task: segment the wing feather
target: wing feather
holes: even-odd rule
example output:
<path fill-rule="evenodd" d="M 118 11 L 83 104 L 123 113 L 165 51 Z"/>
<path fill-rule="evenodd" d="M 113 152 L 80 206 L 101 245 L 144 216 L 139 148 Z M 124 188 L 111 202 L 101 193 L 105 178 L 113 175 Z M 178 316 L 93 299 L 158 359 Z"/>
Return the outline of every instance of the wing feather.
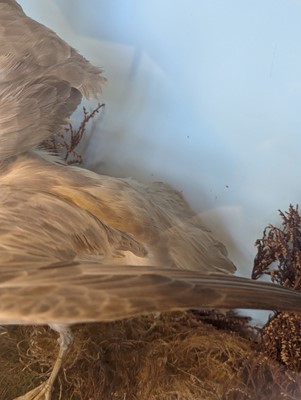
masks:
<path fill-rule="evenodd" d="M 21 7 L 14 0 L 0 1 L 0 147 L 0 159 L 5 159 L 9 157 L 29 150 L 38 145 L 52 134 L 57 132 L 79 105 L 82 97 L 91 98 L 96 97 L 100 91 L 105 80 L 100 69 L 90 64 L 87 60 L 49 29 L 28 17 L 24 13 Z"/>
<path fill-rule="evenodd" d="M 151 266 L 138 266 L 78 262 L 47 265 L 38 269 L 29 267 L 20 272 L 19 268 L 9 268 L 0 270 L 0 323 L 39 324 L 67 323 L 71 324 L 84 322 L 117 320 L 151 312 L 162 311 L 182 310 L 190 308 L 239 308 L 272 309 L 291 311 L 301 311 L 301 294 L 291 290 L 273 284 L 227 275 L 220 275 L 199 273 L 188 271 L 159 268 Z"/>

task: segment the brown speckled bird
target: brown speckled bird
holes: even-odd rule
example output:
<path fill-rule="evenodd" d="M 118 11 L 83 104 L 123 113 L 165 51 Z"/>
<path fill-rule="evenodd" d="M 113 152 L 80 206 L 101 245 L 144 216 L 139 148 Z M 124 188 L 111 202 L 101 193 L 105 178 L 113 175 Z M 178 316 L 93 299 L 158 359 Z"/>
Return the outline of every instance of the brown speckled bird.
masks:
<path fill-rule="evenodd" d="M 15 0 L 0 0 L 0 268 L 0 324 L 48 324 L 60 334 L 60 352 L 49 379 L 37 388 L 18 398 L 24 400 L 50 400 L 52 387 L 72 337 L 68 326 L 79 322 L 110 321 L 149 312 L 198 308 L 256 308 L 300 311 L 301 295 L 287 289 L 232 276 L 236 268 L 228 258 L 225 247 L 212 236 L 179 193 L 163 183 L 144 185 L 129 179 L 119 179 L 64 165 L 51 156 L 34 148 L 58 130 L 77 107 L 82 97 L 91 98 L 98 94 L 104 81 L 100 69 L 93 66 L 53 32 L 26 16 Z"/>

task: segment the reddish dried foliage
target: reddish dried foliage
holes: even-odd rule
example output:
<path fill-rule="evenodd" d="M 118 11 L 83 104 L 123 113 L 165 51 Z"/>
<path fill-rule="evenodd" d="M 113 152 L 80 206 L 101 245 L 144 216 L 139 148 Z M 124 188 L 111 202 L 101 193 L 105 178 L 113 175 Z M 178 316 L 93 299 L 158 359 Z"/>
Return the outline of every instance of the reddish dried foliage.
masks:
<path fill-rule="evenodd" d="M 252 275 L 253 279 L 257 279 L 263 275 L 269 275 L 272 281 L 279 284 L 293 289 L 299 291 L 301 290 L 301 218 L 298 211 L 298 206 L 290 205 L 287 212 L 279 211 L 282 222 L 282 228 L 278 228 L 270 224 L 263 232 L 263 238 L 256 241 L 256 245 L 258 250 L 254 263 Z M 270 358 L 279 362 L 294 371 L 301 371 L 301 322 L 300 315 L 296 313 L 275 313 L 262 329 L 262 352 L 266 354 Z"/>
<path fill-rule="evenodd" d="M 42 143 L 42 147 L 55 154 L 61 156 L 65 162 L 69 165 L 76 164 L 81 164 L 83 160 L 81 155 L 77 153 L 76 149 L 86 133 L 87 125 L 94 117 L 104 109 L 105 104 L 99 104 L 92 112 L 88 112 L 84 106 L 83 109 L 83 118 L 81 124 L 76 130 L 70 122 L 62 131 L 54 135 L 50 138 Z"/>
<path fill-rule="evenodd" d="M 263 238 L 256 241 L 256 245 L 258 250 L 254 263 L 252 278 L 257 279 L 265 274 L 270 276 L 272 281 L 281 285 L 292 288 L 299 291 L 301 290 L 301 218 L 298 211 L 298 206 L 295 207 L 290 204 L 288 212 L 278 211 L 282 220 L 282 228 L 278 228 L 272 225 L 266 227 L 263 233 Z"/>

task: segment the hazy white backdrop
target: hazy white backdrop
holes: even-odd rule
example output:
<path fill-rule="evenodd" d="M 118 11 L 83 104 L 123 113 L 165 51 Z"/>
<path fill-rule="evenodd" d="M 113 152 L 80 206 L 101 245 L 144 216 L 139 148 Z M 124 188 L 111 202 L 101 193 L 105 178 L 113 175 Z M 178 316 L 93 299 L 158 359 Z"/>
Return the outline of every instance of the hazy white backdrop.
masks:
<path fill-rule="evenodd" d="M 186 197 L 218 237 L 225 242 L 240 274 L 249 276 L 255 253 L 254 243 L 267 224 L 279 221 L 277 209 L 286 210 L 290 202 L 294 204 L 301 202 L 300 167 L 301 131 L 301 2 L 294 0 L 63 0 L 19 0 L 26 13 L 50 27 L 97 65 L 102 66 L 109 81 L 100 99 L 107 103 L 105 114 L 98 123 L 89 148 L 89 166 L 98 166 L 98 170 L 118 176 L 131 176 L 144 180 L 165 180 L 184 193 Z"/>

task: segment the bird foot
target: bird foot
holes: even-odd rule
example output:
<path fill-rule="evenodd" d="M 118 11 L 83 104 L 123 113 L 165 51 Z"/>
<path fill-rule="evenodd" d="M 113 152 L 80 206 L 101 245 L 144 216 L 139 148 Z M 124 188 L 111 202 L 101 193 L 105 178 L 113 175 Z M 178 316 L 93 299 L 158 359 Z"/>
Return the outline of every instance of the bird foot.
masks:
<path fill-rule="evenodd" d="M 47 380 L 37 387 L 28 392 L 24 395 L 18 397 L 13 400 L 51 400 L 51 398 L 52 386 L 50 385 L 48 380 Z"/>
<path fill-rule="evenodd" d="M 51 400 L 51 395 L 53 386 L 61 367 L 62 362 L 66 355 L 69 347 L 72 342 L 72 334 L 69 328 L 64 325 L 51 325 L 52 329 L 54 329 L 59 332 L 60 336 L 58 340 L 60 347 L 59 353 L 51 373 L 48 379 L 39 386 L 35 388 L 26 394 L 16 398 L 13 400 Z"/>

